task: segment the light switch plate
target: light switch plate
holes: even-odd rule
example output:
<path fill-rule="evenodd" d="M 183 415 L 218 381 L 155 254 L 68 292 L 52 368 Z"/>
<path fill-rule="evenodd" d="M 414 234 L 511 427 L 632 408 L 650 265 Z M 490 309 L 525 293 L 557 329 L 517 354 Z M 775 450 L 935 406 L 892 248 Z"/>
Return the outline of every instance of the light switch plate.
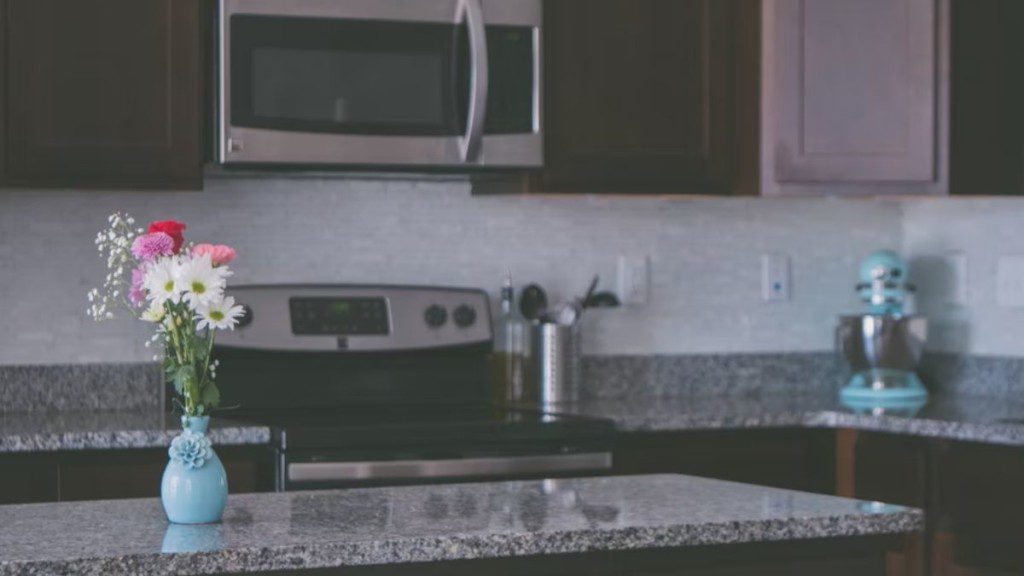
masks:
<path fill-rule="evenodd" d="M 788 254 L 780 253 L 764 254 L 761 259 L 762 271 L 762 297 L 764 301 L 769 302 L 789 301 L 791 297 L 791 260 Z"/>
<path fill-rule="evenodd" d="M 1024 256 L 1000 256 L 997 263 L 997 305 L 1004 307 L 1024 307 Z"/>

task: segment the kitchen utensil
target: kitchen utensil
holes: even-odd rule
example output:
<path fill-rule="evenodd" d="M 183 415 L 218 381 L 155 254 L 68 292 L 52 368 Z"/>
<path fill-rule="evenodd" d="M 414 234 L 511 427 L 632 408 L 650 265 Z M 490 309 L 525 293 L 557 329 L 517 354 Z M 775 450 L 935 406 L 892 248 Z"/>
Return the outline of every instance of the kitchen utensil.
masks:
<path fill-rule="evenodd" d="M 595 275 L 589 287 L 584 296 L 581 300 L 581 304 L 583 308 L 588 308 L 587 304 L 591 299 L 595 293 L 600 279 L 599 275 Z"/>
<path fill-rule="evenodd" d="M 583 304 L 586 309 L 599 308 L 615 308 L 621 306 L 621 304 L 618 298 L 614 293 L 608 292 L 597 292 L 590 297 L 588 301 Z"/>
<path fill-rule="evenodd" d="M 582 314 L 583 308 L 582 303 L 578 298 L 570 301 L 558 303 L 545 317 L 545 322 L 548 322 L 564 326 L 571 326 L 577 323 Z"/>
<path fill-rule="evenodd" d="M 536 284 L 530 284 L 523 288 L 520 297 L 519 305 L 521 313 L 527 320 L 534 321 L 540 320 L 547 310 L 548 306 L 548 301 L 547 294 L 543 288 Z"/>

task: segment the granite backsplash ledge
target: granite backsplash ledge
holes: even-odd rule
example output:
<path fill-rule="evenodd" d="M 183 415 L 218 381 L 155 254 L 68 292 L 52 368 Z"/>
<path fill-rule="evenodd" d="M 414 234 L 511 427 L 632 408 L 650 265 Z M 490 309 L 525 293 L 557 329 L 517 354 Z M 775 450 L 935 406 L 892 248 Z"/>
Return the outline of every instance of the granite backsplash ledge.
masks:
<path fill-rule="evenodd" d="M 587 356 L 582 361 L 581 400 L 595 400 L 646 397 L 683 397 L 692 395 L 813 394 L 836 389 L 846 384 L 851 372 L 845 361 L 834 351 L 819 352 L 736 354 Z M 1024 358 L 999 356 L 977 356 L 940 352 L 925 353 L 918 372 L 932 394 L 987 395 L 1024 394 Z"/>
<path fill-rule="evenodd" d="M 1024 357 L 984 356 L 953 353 L 926 353 L 919 374 L 932 393 L 951 394 L 1008 395 L 1020 394 L 1024 398 Z"/>
<path fill-rule="evenodd" d="M 163 406 L 162 374 L 157 363 L 111 363 L 44 365 L 0 365 L 0 413 L 87 411 L 104 412 L 138 410 L 160 410 Z"/>
<path fill-rule="evenodd" d="M 680 397 L 694 394 L 713 395 L 764 393 L 813 393 L 841 386 L 848 378 L 848 369 L 835 353 L 829 351 L 788 353 L 667 355 L 633 356 L 588 356 L 583 359 L 581 399 L 610 399 L 644 397 Z"/>
<path fill-rule="evenodd" d="M 692 395 L 811 394 L 837 389 L 848 381 L 849 370 L 844 361 L 833 351 L 741 354 L 647 355 L 611 355 L 585 356 L 582 363 L 581 400 L 596 400 L 645 397 L 684 397 Z M 44 365 L 0 365 L 0 413 L 156 410 L 163 409 L 163 380 L 157 363 L 147 362 Z M 962 355 L 947 353 L 927 353 L 919 371 L 928 388 L 935 394 L 970 394 L 987 395 L 1024 394 L 1024 358 Z"/>

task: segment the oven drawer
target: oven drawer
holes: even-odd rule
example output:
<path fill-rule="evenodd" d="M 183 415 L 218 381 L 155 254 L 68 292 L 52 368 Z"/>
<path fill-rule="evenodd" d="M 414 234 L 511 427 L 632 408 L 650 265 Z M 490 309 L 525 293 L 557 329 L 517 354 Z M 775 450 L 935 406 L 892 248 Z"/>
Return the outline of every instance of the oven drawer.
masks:
<path fill-rule="evenodd" d="M 501 454 L 475 454 L 462 457 L 412 457 L 349 459 L 282 455 L 280 459 L 279 488 L 283 490 L 413 484 L 460 481 L 476 481 L 597 475 L 611 471 L 613 461 L 611 451 L 597 447 L 587 450 L 568 452 Z"/>
<path fill-rule="evenodd" d="M 612 457 L 610 452 L 597 452 L 576 454 L 430 460 L 409 460 L 362 462 L 317 462 L 288 464 L 287 475 L 289 482 L 315 482 L 377 480 L 402 480 L 512 476 L 543 474 L 549 473 L 560 474 L 571 472 L 591 472 L 611 469 Z"/>

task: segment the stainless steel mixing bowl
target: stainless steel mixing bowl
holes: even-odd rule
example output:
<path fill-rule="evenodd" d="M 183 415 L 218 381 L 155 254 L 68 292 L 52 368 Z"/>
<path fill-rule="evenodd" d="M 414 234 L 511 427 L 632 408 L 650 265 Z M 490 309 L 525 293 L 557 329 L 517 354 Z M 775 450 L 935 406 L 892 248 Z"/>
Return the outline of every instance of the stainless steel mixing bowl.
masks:
<path fill-rule="evenodd" d="M 918 316 L 866 315 L 842 316 L 837 331 L 837 345 L 855 372 L 862 372 L 867 370 L 880 368 L 913 372 L 917 367 L 922 355 L 927 336 L 927 318 Z"/>

